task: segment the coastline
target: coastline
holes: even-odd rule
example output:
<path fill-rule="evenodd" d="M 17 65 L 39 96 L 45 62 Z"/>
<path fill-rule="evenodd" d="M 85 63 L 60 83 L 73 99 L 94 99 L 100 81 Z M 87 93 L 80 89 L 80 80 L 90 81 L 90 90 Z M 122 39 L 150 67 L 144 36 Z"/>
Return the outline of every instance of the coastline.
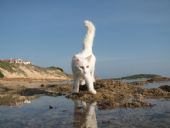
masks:
<path fill-rule="evenodd" d="M 123 107 L 124 108 L 152 107 L 151 106 L 153 105 L 148 102 L 146 102 L 147 99 L 154 98 L 170 98 L 170 92 L 164 88 L 164 89 L 159 88 L 161 87 L 148 89 L 143 87 L 143 84 L 139 83 L 141 84 L 128 83 L 118 80 L 111 80 L 113 79 L 105 80 L 97 80 L 94 84 L 94 86 L 97 92 L 98 93 L 94 95 L 89 93 L 86 85 L 82 86 L 80 86 L 80 92 L 77 94 L 72 95 L 72 90 L 71 79 L 27 79 L 23 78 L 19 79 L 18 78 L 16 79 L 0 79 L 0 93 L 1 91 L 0 99 L 3 99 L 3 103 L 0 103 L 1 105 L 5 103 L 7 105 L 16 104 L 13 102 L 22 102 L 29 99 L 29 100 L 38 96 L 46 95 L 49 96 L 59 96 L 63 95 L 64 97 L 69 99 L 76 100 L 84 101 L 88 103 L 97 102 L 98 108 L 101 109 L 110 109 Z"/>
<path fill-rule="evenodd" d="M 48 77 L 48 79 L 42 78 L 1 78 L 0 81 L 0 86 L 2 86 L 2 85 L 7 87 L 15 89 L 18 88 L 22 87 L 29 88 L 37 88 L 43 86 L 41 85 L 52 84 L 56 84 L 60 83 L 64 81 L 68 81 L 71 79 L 69 78 L 53 78 L 49 79 Z"/>

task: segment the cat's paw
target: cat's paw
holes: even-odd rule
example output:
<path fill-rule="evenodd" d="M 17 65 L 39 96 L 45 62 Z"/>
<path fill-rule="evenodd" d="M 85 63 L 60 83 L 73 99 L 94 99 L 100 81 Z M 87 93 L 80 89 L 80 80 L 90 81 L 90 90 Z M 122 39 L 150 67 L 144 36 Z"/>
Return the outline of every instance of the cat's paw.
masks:
<path fill-rule="evenodd" d="M 90 90 L 89 89 L 90 93 L 95 94 L 97 93 L 96 90 Z"/>

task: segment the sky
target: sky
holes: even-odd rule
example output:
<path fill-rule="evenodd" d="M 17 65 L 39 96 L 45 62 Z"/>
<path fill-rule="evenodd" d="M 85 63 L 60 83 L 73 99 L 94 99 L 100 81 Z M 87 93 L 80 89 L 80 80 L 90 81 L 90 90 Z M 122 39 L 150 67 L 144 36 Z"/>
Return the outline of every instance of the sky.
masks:
<path fill-rule="evenodd" d="M 56 66 L 63 68 L 67 73 L 71 73 L 71 59 L 74 54 L 80 52 L 82 48 L 82 45 L 86 32 L 84 25 L 84 20 L 89 19 L 96 25 L 96 35 L 94 41 L 93 50 L 97 59 L 95 75 L 101 78 L 106 78 L 119 77 L 142 73 L 146 73 L 159 74 L 165 76 L 170 76 L 170 0 L 83 0 L 7 0 L 0 0 L 0 59 L 13 58 L 20 58 L 30 60 L 33 64 L 45 67 Z"/>

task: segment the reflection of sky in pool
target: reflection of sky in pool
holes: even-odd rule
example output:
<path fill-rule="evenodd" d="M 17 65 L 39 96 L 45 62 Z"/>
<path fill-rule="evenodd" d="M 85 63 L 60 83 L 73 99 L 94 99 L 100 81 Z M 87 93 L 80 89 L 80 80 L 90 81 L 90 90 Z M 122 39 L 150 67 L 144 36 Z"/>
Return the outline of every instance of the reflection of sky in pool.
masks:
<path fill-rule="evenodd" d="M 117 127 L 126 128 L 138 127 L 161 128 L 168 128 L 170 125 L 170 100 L 165 99 L 153 100 L 148 101 L 152 103 L 157 105 L 151 108 L 146 108 L 126 109 L 120 108 L 109 110 L 101 110 L 97 109 L 96 103 L 88 104 L 84 102 L 76 101 L 69 100 L 62 96 L 57 97 L 43 96 L 39 98 L 34 100 L 33 100 L 31 104 L 25 104 L 21 106 L 14 107 L 4 106 L 0 106 L 0 127 L 8 127 L 27 128 L 31 127 L 40 128 L 51 127 L 68 128 L 72 128 L 76 127 L 76 128 L 88 126 L 93 128 L 98 126 L 102 128 L 105 127 L 119 128 Z M 50 104 L 54 109 L 48 109 Z"/>

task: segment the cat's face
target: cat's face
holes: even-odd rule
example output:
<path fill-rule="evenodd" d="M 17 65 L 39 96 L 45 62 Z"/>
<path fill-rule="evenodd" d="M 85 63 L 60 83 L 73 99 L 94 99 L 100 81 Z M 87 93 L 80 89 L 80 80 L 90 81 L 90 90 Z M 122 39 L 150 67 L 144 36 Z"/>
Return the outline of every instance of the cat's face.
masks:
<path fill-rule="evenodd" d="M 89 59 L 83 58 L 75 58 L 76 64 L 77 69 L 83 74 L 88 74 L 86 73 L 90 72 L 90 66 L 88 60 Z"/>

